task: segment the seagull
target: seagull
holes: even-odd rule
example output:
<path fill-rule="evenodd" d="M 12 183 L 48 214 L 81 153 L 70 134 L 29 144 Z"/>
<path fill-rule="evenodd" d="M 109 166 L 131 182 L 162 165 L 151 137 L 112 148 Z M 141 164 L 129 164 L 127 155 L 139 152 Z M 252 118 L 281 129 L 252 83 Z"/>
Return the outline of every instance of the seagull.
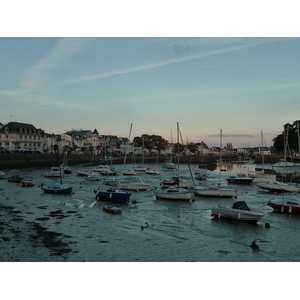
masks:
<path fill-rule="evenodd" d="M 141 229 L 143 232 L 144 228 L 150 227 L 148 226 L 150 225 L 146 222 L 145 221 L 146 226 L 141 226 Z"/>

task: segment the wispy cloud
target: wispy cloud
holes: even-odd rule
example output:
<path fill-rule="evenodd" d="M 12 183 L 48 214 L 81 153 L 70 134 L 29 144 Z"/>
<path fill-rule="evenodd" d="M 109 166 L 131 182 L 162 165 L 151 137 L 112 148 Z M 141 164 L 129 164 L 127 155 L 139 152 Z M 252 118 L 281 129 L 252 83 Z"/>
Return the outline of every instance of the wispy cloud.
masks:
<path fill-rule="evenodd" d="M 194 40 L 186 42 L 185 49 L 193 48 L 193 46 L 205 43 L 211 46 L 217 44 L 222 47 L 219 49 L 212 49 L 202 50 L 199 54 L 189 55 L 183 56 L 172 59 L 161 61 L 130 67 L 113 70 L 105 72 L 88 75 L 83 76 L 69 79 L 64 83 L 69 84 L 94 80 L 110 77 L 118 75 L 141 71 L 161 67 L 168 65 L 180 63 L 201 58 L 239 50 L 246 48 L 253 47 L 258 45 L 276 41 L 279 40 L 274 38 L 266 39 L 257 39 L 247 40 L 247 42 L 241 42 L 241 39 L 239 39 L 239 44 L 237 39 L 231 40 L 233 39 L 224 39 L 226 38 L 216 39 L 216 42 L 213 38 L 208 40 L 206 39 Z M 179 47 L 177 44 L 177 52 L 179 52 Z"/>
<path fill-rule="evenodd" d="M 268 78 L 268 79 L 265 80 L 268 81 L 269 81 L 275 78 L 280 77 L 280 76 L 289 72 L 297 68 L 300 68 L 297 66 L 290 68 L 277 74 L 273 76 Z"/>
<path fill-rule="evenodd" d="M 73 56 L 77 54 L 82 51 L 85 47 L 89 39 L 85 38 L 60 38 L 49 52 L 34 65 L 24 74 L 23 79 L 22 85 L 27 88 L 32 89 L 39 88 L 45 85 L 49 79 L 51 72 L 56 69 L 60 67 L 64 64 Z"/>

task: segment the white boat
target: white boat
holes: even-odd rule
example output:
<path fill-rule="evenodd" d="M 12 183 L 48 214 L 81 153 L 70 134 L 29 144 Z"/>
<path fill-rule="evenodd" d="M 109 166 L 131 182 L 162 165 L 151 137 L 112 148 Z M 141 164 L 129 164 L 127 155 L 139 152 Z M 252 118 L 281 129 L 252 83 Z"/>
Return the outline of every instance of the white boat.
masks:
<path fill-rule="evenodd" d="M 101 175 L 106 176 L 116 176 L 117 174 L 117 173 L 116 169 L 112 168 L 111 169 L 106 171 L 100 172 Z"/>
<path fill-rule="evenodd" d="M 134 172 L 135 171 L 144 172 L 148 169 L 147 168 L 146 166 L 135 166 L 137 167 L 133 167 Z"/>
<path fill-rule="evenodd" d="M 1 171 L 0 172 L 0 179 L 4 179 L 5 175 L 5 173 Z"/>
<path fill-rule="evenodd" d="M 169 160 L 165 160 L 167 161 L 163 162 L 162 167 L 164 169 L 173 170 L 177 169 L 177 168 L 176 164 Z"/>
<path fill-rule="evenodd" d="M 61 171 L 66 174 L 71 174 L 72 172 L 71 168 L 65 164 L 64 163 L 60 165 Z"/>
<path fill-rule="evenodd" d="M 300 188 L 297 187 L 289 184 L 278 181 L 272 181 L 268 182 L 262 182 L 255 184 L 259 187 L 266 190 L 278 192 L 299 192 L 300 190 Z"/>
<path fill-rule="evenodd" d="M 104 185 L 114 186 L 118 186 L 119 182 L 116 178 L 112 177 L 113 178 L 106 178 L 102 180 L 104 181 L 102 181 Z"/>
<path fill-rule="evenodd" d="M 50 171 L 43 174 L 44 177 L 60 177 L 64 176 L 62 174 L 61 168 L 59 167 L 51 167 Z"/>
<path fill-rule="evenodd" d="M 152 185 L 143 181 L 141 177 L 137 176 L 131 176 L 127 178 L 119 183 L 119 188 L 122 190 L 133 190 L 138 191 L 142 190 L 146 190 Z"/>
<path fill-rule="evenodd" d="M 36 185 L 36 181 L 31 177 L 25 177 L 20 183 L 25 187 L 33 186 Z"/>
<path fill-rule="evenodd" d="M 214 197 L 227 197 L 229 198 L 237 195 L 237 193 L 236 189 L 229 188 L 216 186 L 210 186 L 203 188 L 199 188 L 195 189 L 195 193 L 197 196 Z"/>
<path fill-rule="evenodd" d="M 100 180 L 100 177 L 98 172 L 89 172 L 91 173 L 84 178 L 87 180 L 92 181 L 96 181 Z"/>
<path fill-rule="evenodd" d="M 136 176 L 137 174 L 137 172 L 133 170 L 124 170 L 122 174 L 126 176 Z"/>
<path fill-rule="evenodd" d="M 86 170 L 84 171 L 77 171 L 76 174 L 78 176 L 84 177 L 89 175 L 90 173 L 91 172 Z"/>
<path fill-rule="evenodd" d="M 191 200 L 194 194 L 193 192 L 187 190 L 182 188 L 178 188 L 173 186 L 171 186 L 167 188 L 161 188 L 154 190 L 153 191 L 153 192 L 158 200 L 162 199 L 171 200 L 184 200 L 188 201 Z"/>
<path fill-rule="evenodd" d="M 294 163 L 292 162 L 285 161 L 285 159 L 280 159 L 279 162 L 276 163 L 272 166 L 277 167 L 293 167 L 294 165 Z"/>
<path fill-rule="evenodd" d="M 107 172 L 111 170 L 111 167 L 107 165 L 100 165 L 96 167 L 93 169 L 93 172 L 98 172 L 102 173 L 103 172 Z"/>
<path fill-rule="evenodd" d="M 153 168 L 147 168 L 145 172 L 147 174 L 158 175 L 161 173 Z"/>
<path fill-rule="evenodd" d="M 223 217 L 226 218 L 241 220 L 246 221 L 257 221 L 261 219 L 265 214 L 262 210 L 255 209 L 248 206 L 245 201 L 237 201 L 231 206 L 233 207 L 227 207 L 221 204 L 218 205 L 218 207 L 212 208 L 212 216 L 219 218 Z"/>

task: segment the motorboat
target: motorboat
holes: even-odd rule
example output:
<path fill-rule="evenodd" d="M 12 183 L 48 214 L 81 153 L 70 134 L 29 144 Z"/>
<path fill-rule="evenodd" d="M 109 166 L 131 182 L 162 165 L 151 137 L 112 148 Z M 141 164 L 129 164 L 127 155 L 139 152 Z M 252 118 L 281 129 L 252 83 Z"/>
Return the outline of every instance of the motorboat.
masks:
<path fill-rule="evenodd" d="M 66 174 L 71 174 L 72 172 L 71 168 L 65 164 L 64 163 L 60 165 L 61 171 Z"/>
<path fill-rule="evenodd" d="M 269 182 L 261 182 L 256 184 L 259 188 L 275 192 L 299 192 L 300 190 L 300 188 L 297 187 L 289 184 L 278 181 L 271 181 Z"/>
<path fill-rule="evenodd" d="M 137 172 L 133 170 L 125 170 L 121 173 L 126 176 L 136 176 L 137 174 Z"/>
<path fill-rule="evenodd" d="M 179 188 L 172 186 L 171 186 L 167 188 L 161 188 L 153 190 L 154 195 L 155 195 L 157 200 L 163 199 L 170 200 L 181 200 L 190 201 L 192 198 L 194 194 L 194 193 L 190 191 L 183 188 Z"/>
<path fill-rule="evenodd" d="M 245 201 L 237 201 L 231 206 L 233 207 L 227 207 L 222 204 L 219 204 L 218 207 L 212 208 L 212 213 L 211 215 L 217 218 L 221 218 L 221 217 L 240 220 L 247 221 L 254 221 L 256 222 L 262 218 L 265 214 L 262 210 L 257 210 L 259 209 L 249 207 L 246 203 Z"/>
<path fill-rule="evenodd" d="M 231 177 L 227 178 L 226 179 L 228 183 L 237 184 L 251 184 L 253 182 L 254 178 L 249 177 L 244 174 L 240 173 L 240 174 L 229 176 Z"/>
<path fill-rule="evenodd" d="M 289 162 L 284 159 L 280 159 L 279 162 L 276 163 L 272 166 L 277 167 L 293 167 L 294 165 L 294 163 L 293 162 Z"/>
<path fill-rule="evenodd" d="M 72 186 L 64 183 L 55 182 L 55 183 L 46 184 L 42 183 L 41 185 L 41 189 L 45 192 L 43 193 L 60 194 L 71 194 L 72 192 Z"/>
<path fill-rule="evenodd" d="M 159 175 L 161 173 L 153 168 L 147 168 L 145 171 L 146 174 L 157 175 Z"/>
<path fill-rule="evenodd" d="M 120 189 L 116 187 L 109 187 L 111 188 L 103 189 L 93 189 L 94 194 L 96 195 L 96 200 L 98 197 L 98 199 L 102 198 L 112 200 L 124 202 L 128 202 L 130 198 L 131 194 Z"/>
<path fill-rule="evenodd" d="M 146 166 L 135 166 L 137 167 L 133 167 L 134 172 L 135 171 L 144 172 L 148 169 L 147 168 Z"/>
<path fill-rule="evenodd" d="M 116 178 L 112 177 L 111 178 L 107 178 L 103 179 L 102 183 L 105 185 L 112 186 L 118 186 L 119 182 Z"/>
<path fill-rule="evenodd" d="M 201 180 L 199 181 L 206 180 L 208 176 L 208 174 L 206 173 L 195 173 L 195 177 L 193 177 L 197 180 Z"/>
<path fill-rule="evenodd" d="M 106 172 L 111 170 L 111 167 L 107 165 L 100 165 L 96 167 L 92 170 L 95 172 L 101 172 L 99 173 L 103 172 Z"/>
<path fill-rule="evenodd" d="M 78 176 L 84 177 L 88 176 L 91 172 L 86 170 L 84 171 L 77 171 L 76 174 Z"/>
<path fill-rule="evenodd" d="M 100 180 L 100 177 L 98 172 L 89 172 L 91 173 L 84 178 L 87 180 L 92 181 L 96 181 Z"/>
<path fill-rule="evenodd" d="M 275 199 L 269 200 L 267 205 L 273 208 L 274 210 L 282 212 L 295 213 L 300 213 L 300 199 L 287 199 L 283 198 L 281 199 Z"/>
<path fill-rule="evenodd" d="M 112 168 L 110 168 L 110 170 L 103 171 L 99 172 L 101 175 L 106 176 L 116 176 L 117 174 L 117 173 L 116 169 Z"/>
<path fill-rule="evenodd" d="M 62 171 L 60 167 L 51 167 L 50 171 L 43 174 L 44 177 L 62 177 L 63 175 L 62 176 Z"/>
<path fill-rule="evenodd" d="M 0 172 L 0 179 L 4 179 L 5 175 L 5 173 L 1 171 Z"/>
<path fill-rule="evenodd" d="M 24 187 L 28 187 L 36 185 L 36 181 L 31 177 L 26 177 L 20 182 Z"/>
<path fill-rule="evenodd" d="M 20 171 L 16 170 L 11 170 L 13 171 L 10 171 L 8 179 L 9 182 L 18 182 L 18 183 L 22 181 L 24 177 L 22 177 Z"/>
<path fill-rule="evenodd" d="M 128 177 L 119 183 L 119 188 L 125 190 L 133 190 L 138 191 L 142 190 L 146 190 L 152 185 L 143 181 L 143 179 L 139 176 L 132 176 Z"/>
<path fill-rule="evenodd" d="M 226 198 L 227 197 L 229 198 L 237 195 L 237 193 L 236 189 L 229 188 L 216 186 L 208 186 L 204 188 L 196 188 L 195 191 L 195 195 L 199 196 L 212 197 L 222 197 Z"/>
<path fill-rule="evenodd" d="M 113 207 L 105 206 L 103 207 L 103 211 L 110 213 L 117 214 L 118 214 L 122 213 L 122 209 L 118 207 L 114 206 Z"/>
<path fill-rule="evenodd" d="M 173 170 L 177 169 L 177 167 L 175 163 L 174 163 L 170 160 L 165 160 L 167 161 L 163 162 L 162 167 L 164 169 Z"/>

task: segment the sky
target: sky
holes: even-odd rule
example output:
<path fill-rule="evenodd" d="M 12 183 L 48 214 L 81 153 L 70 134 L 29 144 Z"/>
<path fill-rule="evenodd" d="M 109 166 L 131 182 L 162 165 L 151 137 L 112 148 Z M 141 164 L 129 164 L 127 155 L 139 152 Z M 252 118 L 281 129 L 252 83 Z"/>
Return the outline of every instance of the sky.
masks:
<path fill-rule="evenodd" d="M 163 136 L 167 140 L 176 142 L 176 125 L 178 121 L 184 142 L 204 142 L 209 146 L 217 146 L 220 142 L 219 135 L 222 128 L 223 136 L 223 144 L 232 143 L 234 147 L 257 147 L 261 142 L 261 131 L 267 147 L 273 145 L 272 139 L 282 132 L 284 124 L 293 122 L 299 119 L 300 65 L 300 37 L 264 37 L 220 36 L 173 36 L 113 36 L 87 36 L 77 37 L 72 34 L 55 38 L 55 31 L 53 36 L 8 35 L 0 37 L 0 67 L 5 71 L 0 73 L 0 102 L 5 104 L 0 111 L 0 122 L 5 123 L 12 121 L 29 123 L 50 133 L 63 133 L 72 129 L 97 130 L 101 134 L 116 135 L 122 137 L 129 137 L 130 127 L 132 123 L 131 138 L 145 134 L 154 134 Z"/>

